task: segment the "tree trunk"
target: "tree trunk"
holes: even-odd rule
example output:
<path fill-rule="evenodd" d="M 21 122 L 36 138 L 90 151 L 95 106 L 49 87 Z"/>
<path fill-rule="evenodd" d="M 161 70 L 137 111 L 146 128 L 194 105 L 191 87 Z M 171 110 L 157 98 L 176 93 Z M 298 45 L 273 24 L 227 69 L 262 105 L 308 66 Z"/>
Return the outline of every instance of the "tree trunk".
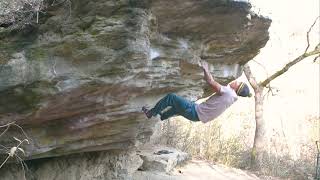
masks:
<path fill-rule="evenodd" d="M 254 89 L 255 93 L 255 118 L 256 126 L 254 139 L 253 148 L 251 154 L 251 167 L 254 169 L 259 169 L 261 166 L 263 162 L 263 158 L 265 149 L 264 144 L 265 146 L 266 130 L 265 123 L 263 119 L 263 91 L 264 87 L 262 86 L 258 86 L 258 87 Z"/>

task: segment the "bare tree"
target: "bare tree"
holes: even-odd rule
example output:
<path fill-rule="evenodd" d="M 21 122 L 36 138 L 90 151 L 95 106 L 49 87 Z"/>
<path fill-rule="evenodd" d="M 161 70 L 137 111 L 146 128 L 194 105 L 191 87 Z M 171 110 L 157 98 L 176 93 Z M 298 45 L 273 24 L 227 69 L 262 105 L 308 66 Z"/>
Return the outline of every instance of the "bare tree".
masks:
<path fill-rule="evenodd" d="M 23 158 L 21 158 L 18 152 L 23 153 L 23 155 L 26 155 L 24 150 L 21 146 L 25 144 L 25 143 L 29 144 L 29 140 L 31 140 L 27 135 L 21 126 L 17 125 L 14 120 L 13 122 L 4 125 L 0 125 L 0 130 L 4 129 L 0 134 L 0 139 L 7 133 L 11 126 L 12 127 L 16 127 L 20 130 L 24 137 L 24 139 L 23 140 L 17 139 L 19 138 L 13 136 L 12 138 L 16 141 L 17 141 L 16 145 L 11 146 L 13 147 L 8 147 L 0 144 L 0 151 L 4 151 L 7 155 L 5 159 L 1 162 L 0 163 L 0 170 L 11 157 L 11 159 L 15 158 L 20 164 L 21 165 L 24 179 L 26 179 L 25 174 L 25 169 L 27 169 L 27 166 L 24 161 Z"/>
<path fill-rule="evenodd" d="M 31 25 L 39 23 L 39 19 L 41 14 L 46 14 L 46 11 L 50 8 L 61 6 L 67 7 L 69 10 L 69 17 L 71 14 L 71 0 L 9 0 L 11 1 L 0 0 L 0 31 L 1 33 L 1 28 L 9 28 L 10 30 L 17 29 L 22 29 L 28 25 Z"/>
<path fill-rule="evenodd" d="M 39 14 L 44 7 L 43 0 L 12 0 L 10 1 L 0 1 L 0 27 L 4 27 L 4 28 L 20 24 L 18 25 L 26 24 L 30 23 L 34 21 L 38 23 L 39 18 Z"/>
<path fill-rule="evenodd" d="M 258 82 L 252 73 L 249 65 L 247 63 L 244 67 L 244 72 L 247 78 L 255 93 L 255 118 L 256 126 L 253 146 L 251 156 L 251 167 L 259 168 L 263 160 L 264 156 L 263 152 L 265 151 L 265 143 L 266 129 L 265 122 L 263 118 L 263 108 L 264 100 L 263 89 L 268 88 L 271 92 L 270 82 L 286 72 L 294 65 L 308 57 L 316 55 L 316 59 L 320 54 L 320 43 L 316 46 L 314 50 L 308 51 L 310 46 L 309 39 L 309 34 L 312 29 L 316 23 L 320 16 L 317 17 L 307 33 L 307 46 L 305 50 L 302 54 L 291 61 L 279 70 L 264 80 L 260 82 Z"/>

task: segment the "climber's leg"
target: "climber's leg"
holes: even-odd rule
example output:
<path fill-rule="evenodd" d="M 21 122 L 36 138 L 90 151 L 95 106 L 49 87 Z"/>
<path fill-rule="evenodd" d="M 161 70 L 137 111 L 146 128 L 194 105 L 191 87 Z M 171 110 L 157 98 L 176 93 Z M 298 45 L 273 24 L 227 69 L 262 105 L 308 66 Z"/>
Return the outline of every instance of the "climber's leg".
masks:
<path fill-rule="evenodd" d="M 163 98 L 156 104 L 154 108 L 153 108 L 149 111 L 145 112 L 147 116 L 155 116 L 158 114 L 162 115 L 161 114 L 162 111 L 169 106 L 171 106 L 171 108 L 168 113 L 163 114 L 161 119 L 163 120 L 168 118 L 176 114 L 177 115 L 181 115 L 190 120 L 194 121 L 198 121 L 198 118 L 195 109 L 195 103 L 192 102 L 183 98 L 172 93 L 170 93 Z"/>
<path fill-rule="evenodd" d="M 164 120 L 165 120 L 175 115 L 177 115 L 177 111 L 173 108 L 171 108 L 165 112 L 160 114 L 161 118 L 159 119 Z"/>
<path fill-rule="evenodd" d="M 190 102 L 189 105 L 189 107 L 184 111 L 186 112 L 181 113 L 182 116 L 189 120 L 194 121 L 199 121 L 199 120 L 196 110 L 196 104 L 194 102 Z"/>
<path fill-rule="evenodd" d="M 168 94 L 163 98 L 159 101 L 158 102 L 150 111 L 152 115 L 152 116 L 156 116 L 156 115 L 161 113 L 163 110 L 169 106 L 170 106 L 178 112 L 180 112 L 187 108 L 188 106 L 188 100 L 185 99 L 181 97 L 176 95 L 176 94 L 171 93 L 169 94 Z"/>

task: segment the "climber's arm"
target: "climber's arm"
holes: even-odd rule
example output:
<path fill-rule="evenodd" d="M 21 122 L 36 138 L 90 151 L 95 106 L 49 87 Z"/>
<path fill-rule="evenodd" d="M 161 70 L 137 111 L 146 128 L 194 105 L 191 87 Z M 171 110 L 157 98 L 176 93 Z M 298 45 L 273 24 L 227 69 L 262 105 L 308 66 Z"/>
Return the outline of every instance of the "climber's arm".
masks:
<path fill-rule="evenodd" d="M 216 92 L 220 93 L 221 87 L 221 85 L 217 82 L 214 80 L 212 75 L 209 71 L 209 67 L 207 63 L 204 61 L 202 61 L 201 64 L 201 66 L 204 72 L 204 77 L 206 81 L 213 90 L 215 92 Z"/>

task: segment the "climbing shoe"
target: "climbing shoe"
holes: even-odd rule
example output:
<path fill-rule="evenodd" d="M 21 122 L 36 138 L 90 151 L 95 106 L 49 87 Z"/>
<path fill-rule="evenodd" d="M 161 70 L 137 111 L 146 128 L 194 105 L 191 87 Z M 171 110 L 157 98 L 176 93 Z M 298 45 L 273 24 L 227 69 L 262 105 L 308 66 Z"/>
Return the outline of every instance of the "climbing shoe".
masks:
<path fill-rule="evenodd" d="M 143 111 L 149 120 L 152 116 L 151 112 L 144 106 L 142 108 L 142 113 Z"/>

